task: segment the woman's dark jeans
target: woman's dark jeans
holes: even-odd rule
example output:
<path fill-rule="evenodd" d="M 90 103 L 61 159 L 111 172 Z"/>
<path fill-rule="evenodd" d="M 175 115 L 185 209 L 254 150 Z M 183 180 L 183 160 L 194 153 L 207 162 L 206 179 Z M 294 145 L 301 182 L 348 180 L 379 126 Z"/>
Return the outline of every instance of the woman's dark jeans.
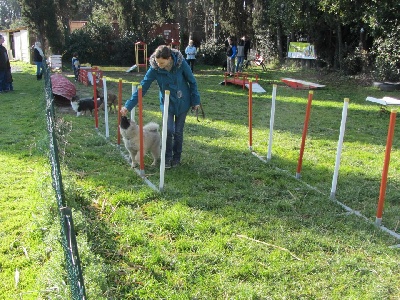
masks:
<path fill-rule="evenodd" d="M 180 162 L 182 150 L 183 142 L 183 133 L 187 111 L 177 116 L 171 113 L 168 114 L 167 131 L 166 149 L 165 158 L 166 162 L 173 160 L 175 162 Z"/>

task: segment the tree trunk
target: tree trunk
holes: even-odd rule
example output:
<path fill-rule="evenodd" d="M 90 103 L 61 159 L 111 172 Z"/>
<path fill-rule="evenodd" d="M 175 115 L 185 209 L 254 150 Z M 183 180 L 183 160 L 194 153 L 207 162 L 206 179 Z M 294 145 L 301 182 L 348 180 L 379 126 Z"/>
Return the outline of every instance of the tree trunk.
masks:
<path fill-rule="evenodd" d="M 283 55 L 282 38 L 282 27 L 280 21 L 277 27 L 277 41 L 276 41 L 278 53 L 279 59 L 282 64 L 283 60 Z"/>
<path fill-rule="evenodd" d="M 340 70 L 342 69 L 343 57 L 343 49 L 342 34 L 341 25 L 338 21 L 337 28 L 337 65 Z"/>

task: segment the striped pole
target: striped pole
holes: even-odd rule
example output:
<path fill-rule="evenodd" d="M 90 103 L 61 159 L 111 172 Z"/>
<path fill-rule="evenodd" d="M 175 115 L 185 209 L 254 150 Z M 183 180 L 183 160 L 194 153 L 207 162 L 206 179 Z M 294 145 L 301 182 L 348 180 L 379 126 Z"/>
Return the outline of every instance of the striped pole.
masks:
<path fill-rule="evenodd" d="M 170 91 L 166 89 L 165 93 L 164 104 L 163 116 L 162 137 L 161 157 L 160 162 L 160 178 L 159 191 L 163 191 L 164 187 L 165 169 L 165 157 L 166 147 L 167 133 L 168 115 L 169 103 Z"/>
<path fill-rule="evenodd" d="M 397 110 L 392 108 L 391 112 L 387 140 L 385 154 L 384 165 L 382 173 L 382 178 L 381 182 L 379 198 L 377 211 L 376 218 L 376 224 L 381 226 L 382 221 L 383 209 L 384 205 L 385 197 L 387 182 L 388 171 L 390 160 L 391 151 L 394 133 L 394 129 L 395 127 Z"/>
<path fill-rule="evenodd" d="M 308 126 L 310 115 L 312 100 L 313 96 L 313 92 L 311 89 L 309 92 L 305 118 L 303 130 L 302 139 L 300 150 L 300 156 L 299 154 L 298 164 L 296 172 L 296 178 L 298 179 L 301 177 L 300 172 L 301 172 L 303 156 L 304 152 L 305 142 L 307 134 Z"/>
<path fill-rule="evenodd" d="M 331 199 L 335 199 L 336 192 L 337 186 L 337 180 L 339 171 L 341 154 L 342 152 L 343 141 L 345 130 L 347 115 L 348 108 L 349 102 L 349 98 L 344 98 L 344 103 L 342 112 L 342 116 L 340 130 L 339 138 L 337 146 L 337 151 L 335 165 L 334 171 L 330 196 Z"/>
<path fill-rule="evenodd" d="M 97 97 L 97 88 L 96 73 L 94 72 L 92 72 L 93 84 L 93 90 L 94 98 L 93 96 L 94 102 L 95 120 L 95 128 L 98 129 L 98 114 Z"/>
<path fill-rule="evenodd" d="M 252 82 L 253 81 L 249 80 L 249 88 L 248 105 L 248 117 L 249 135 L 249 150 L 252 151 Z"/>
<path fill-rule="evenodd" d="M 267 161 L 271 160 L 272 147 L 273 139 L 273 130 L 274 122 L 275 110 L 276 94 L 277 86 L 275 83 L 273 86 L 272 96 L 271 113 L 270 120 L 270 124 L 269 139 L 267 157 Z"/>
<path fill-rule="evenodd" d="M 139 172 L 140 170 L 140 176 L 144 177 L 145 173 L 144 172 L 144 144 L 143 125 L 143 102 L 142 91 L 142 87 L 140 84 L 138 87 L 138 99 L 139 119 L 139 135 L 140 143 L 139 147 L 140 163 L 140 167 Z"/>
<path fill-rule="evenodd" d="M 103 105 L 105 110 L 105 126 L 106 134 L 105 132 L 106 139 L 109 139 L 109 128 L 108 111 L 108 95 L 106 78 L 105 75 L 102 79 L 103 83 L 103 97 L 104 101 Z"/>
<path fill-rule="evenodd" d="M 119 78 L 118 89 L 118 111 L 117 128 L 117 143 L 119 146 L 121 142 L 121 138 L 120 127 L 119 128 L 121 117 L 121 113 L 120 111 L 122 107 L 122 80 L 123 79 Z"/>

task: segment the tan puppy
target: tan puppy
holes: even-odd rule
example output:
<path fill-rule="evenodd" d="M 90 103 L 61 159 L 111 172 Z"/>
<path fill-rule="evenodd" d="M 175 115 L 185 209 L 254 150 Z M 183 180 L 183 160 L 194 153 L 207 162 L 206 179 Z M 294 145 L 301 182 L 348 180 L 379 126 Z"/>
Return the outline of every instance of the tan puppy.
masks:
<path fill-rule="evenodd" d="M 110 112 L 113 112 L 113 107 L 115 112 L 117 111 L 118 98 L 115 94 L 108 92 L 107 95 L 107 105 Z M 97 90 L 97 97 L 104 99 L 104 93 Z M 104 105 L 103 105 L 101 107 L 104 111 Z"/>
<path fill-rule="evenodd" d="M 139 137 L 139 126 L 133 121 L 124 116 L 121 117 L 120 129 L 121 135 L 123 138 L 125 148 L 129 151 L 133 169 L 136 165 L 136 163 L 140 163 L 140 155 L 139 148 L 140 144 Z M 161 150 L 161 136 L 159 130 L 159 124 L 152 122 L 150 122 L 143 127 L 144 149 L 144 153 L 150 151 L 152 155 L 153 161 L 152 166 L 156 165 L 157 160 L 160 158 Z"/>

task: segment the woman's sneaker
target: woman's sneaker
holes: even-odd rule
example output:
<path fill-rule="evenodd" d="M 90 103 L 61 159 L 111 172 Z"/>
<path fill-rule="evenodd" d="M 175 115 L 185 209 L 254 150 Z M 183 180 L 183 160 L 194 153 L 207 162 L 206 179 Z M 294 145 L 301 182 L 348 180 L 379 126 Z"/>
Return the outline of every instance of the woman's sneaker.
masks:
<path fill-rule="evenodd" d="M 165 169 L 170 169 L 171 167 L 171 160 L 169 160 L 165 162 Z"/>
<path fill-rule="evenodd" d="M 180 165 L 180 161 L 178 160 L 174 160 L 173 159 L 172 164 L 173 169 L 174 167 L 178 167 Z"/>

